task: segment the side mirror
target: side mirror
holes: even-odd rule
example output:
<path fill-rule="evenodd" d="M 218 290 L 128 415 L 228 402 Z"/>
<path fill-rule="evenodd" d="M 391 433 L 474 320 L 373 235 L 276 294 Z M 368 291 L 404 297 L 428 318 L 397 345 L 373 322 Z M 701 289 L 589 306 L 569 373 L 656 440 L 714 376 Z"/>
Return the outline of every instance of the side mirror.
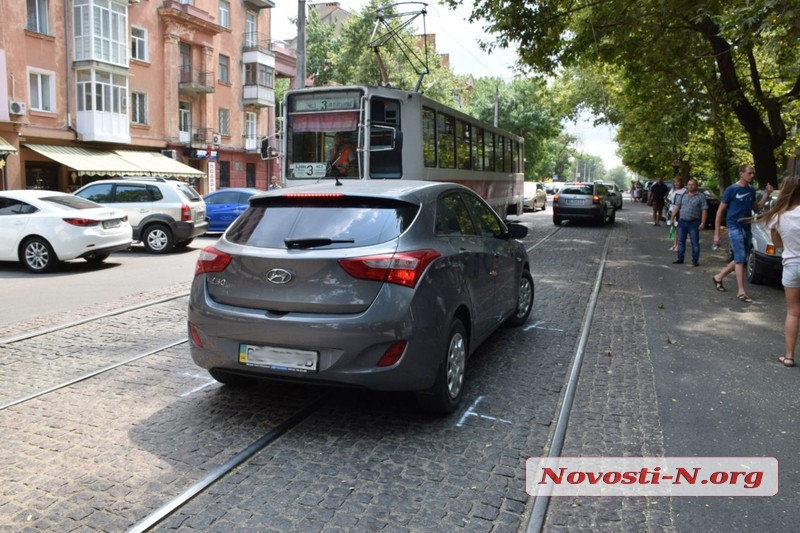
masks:
<path fill-rule="evenodd" d="M 528 232 L 528 227 L 522 224 L 516 223 L 508 223 L 508 237 L 514 239 L 521 239 L 527 236 Z"/>

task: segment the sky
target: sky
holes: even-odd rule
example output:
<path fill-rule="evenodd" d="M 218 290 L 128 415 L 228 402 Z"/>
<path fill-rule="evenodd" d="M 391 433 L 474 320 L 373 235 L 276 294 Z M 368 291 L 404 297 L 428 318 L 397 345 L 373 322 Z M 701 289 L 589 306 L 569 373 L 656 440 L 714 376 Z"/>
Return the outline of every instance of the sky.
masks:
<path fill-rule="evenodd" d="M 451 67 L 456 74 L 464 75 L 471 74 L 475 77 L 499 77 L 508 82 L 515 77 L 513 66 L 516 60 L 516 50 L 496 50 L 490 55 L 480 49 L 479 41 L 492 41 L 492 37 L 484 32 L 481 25 L 467 22 L 472 4 L 466 1 L 455 11 L 435 2 L 426 2 L 425 30 L 430 34 L 435 34 L 438 52 L 449 54 Z M 607 171 L 622 164 L 615 154 L 616 146 L 610 129 L 593 127 L 589 118 L 576 124 L 569 123 L 565 125 L 568 132 L 580 139 L 575 147 L 577 151 L 601 157 Z M 297 36 L 296 26 L 289 21 L 297 18 L 298 2 L 291 0 L 275 0 L 276 7 L 272 9 L 272 39 L 288 39 Z M 368 4 L 367 0 L 339 0 L 339 5 L 346 10 L 356 13 Z M 424 7 L 421 2 L 406 2 L 400 6 L 403 12 L 409 12 Z M 418 17 L 415 26 L 416 33 L 423 33 L 422 17 Z M 324 3 L 307 0 L 307 4 Z"/>

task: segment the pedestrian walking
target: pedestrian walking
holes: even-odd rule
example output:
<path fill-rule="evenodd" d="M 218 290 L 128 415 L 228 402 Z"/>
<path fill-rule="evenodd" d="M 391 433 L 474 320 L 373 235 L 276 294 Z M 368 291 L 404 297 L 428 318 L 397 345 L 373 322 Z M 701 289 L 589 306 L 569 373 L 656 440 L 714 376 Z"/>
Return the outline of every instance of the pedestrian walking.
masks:
<path fill-rule="evenodd" d="M 659 226 L 660 224 L 661 218 L 665 199 L 669 191 L 668 187 L 664 182 L 663 176 L 660 176 L 656 182 L 657 183 L 652 184 L 648 195 L 649 199 L 652 203 L 653 215 L 653 226 Z"/>
<path fill-rule="evenodd" d="M 774 246 L 783 247 L 782 258 L 783 269 L 782 280 L 787 308 L 784 327 L 785 345 L 785 356 L 778 358 L 784 366 L 791 367 L 795 366 L 794 353 L 800 327 L 800 177 L 790 177 L 785 179 L 775 204 L 763 215 L 759 218 L 769 229 Z"/>
<path fill-rule="evenodd" d="M 687 183 L 686 190 L 676 196 L 676 203 L 673 208 L 673 220 L 677 225 L 677 258 L 674 264 L 683 264 L 684 260 L 687 234 L 690 238 L 692 249 L 692 265 L 696 267 L 699 265 L 700 248 L 699 233 L 706 226 L 708 207 L 706 196 L 698 190 L 698 181 L 692 178 Z"/>
<path fill-rule="evenodd" d="M 765 188 L 765 194 L 760 202 L 756 202 L 756 191 L 752 184 L 755 177 L 755 170 L 752 165 L 744 164 L 739 167 L 739 178 L 737 182 L 729 186 L 724 192 L 715 218 L 714 244 L 719 246 L 721 242 L 720 235 L 723 218 L 725 219 L 731 249 L 733 253 L 733 259 L 717 274 L 712 277 L 716 291 L 726 291 L 723 282 L 725 277 L 732 272 L 735 272 L 738 290 L 737 299 L 744 303 L 751 304 L 753 300 L 747 295 L 744 284 L 745 265 L 751 242 L 751 226 L 750 221 L 754 211 L 758 213 L 774 188 L 768 183 Z"/>

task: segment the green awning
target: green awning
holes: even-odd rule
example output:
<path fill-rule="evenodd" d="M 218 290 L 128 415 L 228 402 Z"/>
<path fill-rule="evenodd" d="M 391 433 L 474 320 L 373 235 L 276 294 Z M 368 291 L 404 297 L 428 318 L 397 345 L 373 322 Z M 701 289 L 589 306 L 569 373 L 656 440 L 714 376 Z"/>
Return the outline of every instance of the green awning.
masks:
<path fill-rule="evenodd" d="M 4 138 L 0 137 L 0 154 L 5 156 L 18 153 L 17 152 L 16 148 L 5 140 Z"/>
<path fill-rule="evenodd" d="M 87 176 L 105 175 L 116 176 L 148 175 L 150 173 L 113 152 L 78 147 L 50 145 L 28 144 L 22 145 L 48 158 L 58 162 L 76 171 L 78 175 Z"/>
<path fill-rule="evenodd" d="M 129 162 L 145 170 L 148 174 L 156 176 L 193 178 L 202 178 L 206 177 L 204 172 L 184 164 L 169 157 L 165 156 L 158 152 L 135 151 L 129 150 L 116 150 L 115 153 Z"/>

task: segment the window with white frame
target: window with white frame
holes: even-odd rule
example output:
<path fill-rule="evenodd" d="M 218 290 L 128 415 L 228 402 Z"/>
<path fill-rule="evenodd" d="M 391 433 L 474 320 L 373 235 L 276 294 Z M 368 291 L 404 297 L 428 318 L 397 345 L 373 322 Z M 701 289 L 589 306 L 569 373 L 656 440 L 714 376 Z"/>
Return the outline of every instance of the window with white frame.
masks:
<path fill-rule="evenodd" d="M 251 112 L 247 112 L 245 115 L 245 137 L 249 139 L 253 139 L 257 137 L 257 117 L 256 113 Z"/>
<path fill-rule="evenodd" d="M 218 115 L 218 132 L 222 135 L 230 136 L 230 110 L 226 108 L 219 108 Z"/>
<path fill-rule="evenodd" d="M 218 78 L 220 82 L 230 83 L 229 74 L 229 65 L 230 61 L 228 56 L 220 54 L 218 62 L 219 69 L 219 74 Z"/>
<path fill-rule="evenodd" d="M 226 28 L 230 28 L 230 3 L 224 0 L 220 0 L 219 5 L 218 11 L 219 25 Z"/>
<path fill-rule="evenodd" d="M 185 133 L 191 133 L 191 104 L 188 102 L 179 102 L 179 131 Z"/>
<path fill-rule="evenodd" d="M 131 92 L 131 122 L 137 124 L 147 124 L 147 97 L 145 93 Z"/>
<path fill-rule="evenodd" d="M 148 61 L 147 38 L 147 32 L 145 29 L 131 26 L 131 57 L 143 61 Z"/>
<path fill-rule="evenodd" d="M 73 0 L 73 25 L 74 55 L 76 60 L 90 59 L 124 66 L 128 65 L 128 49 L 129 45 L 127 33 L 128 24 L 127 17 L 127 5 L 113 2 L 109 0 Z"/>
<path fill-rule="evenodd" d="M 43 34 L 49 34 L 48 0 L 27 0 L 27 29 L 36 32 Z"/>
<path fill-rule="evenodd" d="M 29 102 L 30 108 L 35 110 L 51 112 L 55 111 L 54 92 L 54 76 L 52 72 L 29 70 Z"/>
<path fill-rule="evenodd" d="M 257 18 L 257 14 L 248 10 L 246 13 L 244 43 L 245 47 L 251 48 L 256 46 L 258 39 Z"/>
<path fill-rule="evenodd" d="M 127 76 L 91 69 L 84 69 L 76 72 L 77 107 L 78 111 L 92 111 L 122 114 L 127 114 Z"/>

